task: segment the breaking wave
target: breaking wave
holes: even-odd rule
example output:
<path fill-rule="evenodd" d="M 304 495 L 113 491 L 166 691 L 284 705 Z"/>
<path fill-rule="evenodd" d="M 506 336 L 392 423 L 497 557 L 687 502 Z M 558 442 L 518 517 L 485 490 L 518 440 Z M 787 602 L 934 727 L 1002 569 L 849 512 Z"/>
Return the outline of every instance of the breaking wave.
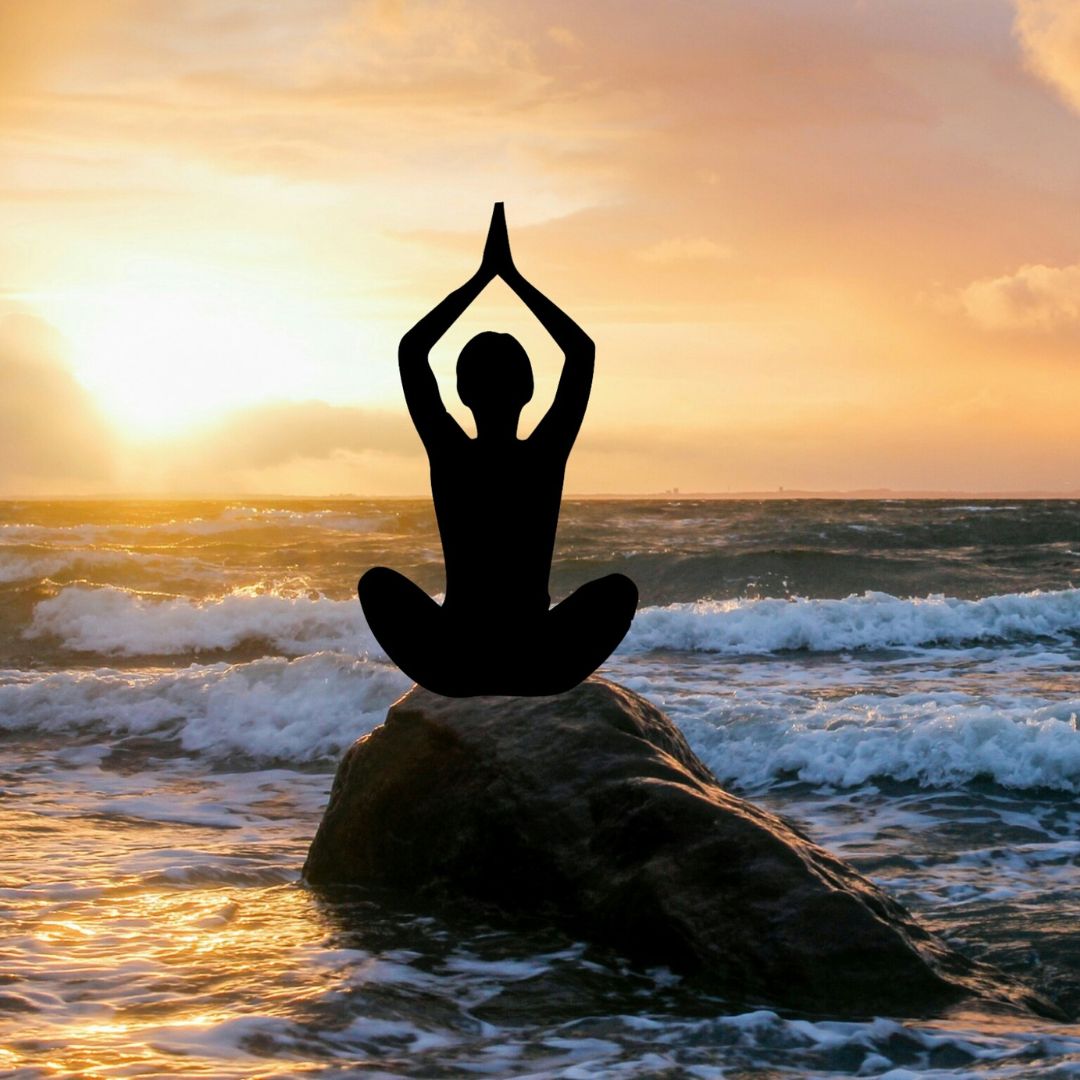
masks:
<path fill-rule="evenodd" d="M 761 691 L 729 703 L 717 698 L 705 714 L 695 700 L 664 702 L 664 706 L 720 782 L 746 789 L 771 787 L 792 779 L 850 789 L 882 777 L 935 789 L 985 779 L 1005 787 L 1080 792 L 1080 697 L 1036 708 L 1023 698 L 985 703 L 963 694 L 852 695 L 822 704 L 814 711 L 794 710 L 789 691 L 773 702 Z M 337 652 L 318 652 L 296 659 L 269 657 L 245 663 L 193 664 L 183 669 L 65 671 L 52 673 L 0 671 L 0 729 L 37 736 L 91 734 L 108 742 L 136 735 L 175 741 L 185 752 L 216 760 L 239 755 L 259 762 L 331 763 L 346 746 L 381 722 L 389 705 L 408 689 L 411 682 L 388 662 L 349 658 Z M 753 725 L 738 722 L 747 709 L 754 713 Z"/>
<path fill-rule="evenodd" d="M 183 750 L 215 760 L 240 755 L 262 761 L 308 762 L 334 758 L 344 747 L 382 721 L 389 705 L 412 685 L 406 677 L 388 664 L 346 658 L 337 653 L 317 653 L 293 660 L 273 656 L 242 664 L 193 665 L 181 670 L 26 672 L 0 672 L 0 729 L 38 735 L 89 733 L 114 739 L 138 735 L 177 741 Z"/>
<path fill-rule="evenodd" d="M 922 599 L 900 599 L 877 591 L 841 599 L 746 599 L 698 602 L 640 609 L 621 652 L 638 652 L 656 649 L 736 655 L 758 655 L 794 650 L 825 652 L 939 646 L 961 647 L 981 642 L 1063 638 L 1080 633 L 1080 588 L 1052 592 L 1015 593 L 970 600 L 933 596 Z M 242 590 L 205 600 L 155 596 L 114 587 L 92 588 L 76 584 L 37 604 L 25 637 L 53 636 L 70 651 L 121 656 L 179 655 L 206 650 L 229 650 L 249 642 L 263 642 L 284 655 L 297 656 L 326 649 L 381 656 L 356 601 Z"/>
<path fill-rule="evenodd" d="M 625 647 L 641 650 L 656 648 L 737 655 L 763 654 L 791 650 L 834 652 L 942 645 L 961 646 L 978 642 L 1056 638 L 1080 632 L 1080 588 L 1059 591 L 1006 594 L 971 601 L 935 595 L 921 599 L 901 599 L 878 591 L 840 599 L 743 599 L 676 604 L 639 610 Z"/>
<path fill-rule="evenodd" d="M 358 602 L 240 590 L 218 598 L 202 600 L 174 597 L 163 598 L 113 587 L 91 588 L 73 585 L 37 605 L 26 637 L 58 637 L 66 649 L 77 652 L 130 657 L 179 655 L 204 651 L 234 649 L 246 643 L 265 643 L 281 654 L 295 656 L 326 650 L 382 655 L 366 625 Z"/>

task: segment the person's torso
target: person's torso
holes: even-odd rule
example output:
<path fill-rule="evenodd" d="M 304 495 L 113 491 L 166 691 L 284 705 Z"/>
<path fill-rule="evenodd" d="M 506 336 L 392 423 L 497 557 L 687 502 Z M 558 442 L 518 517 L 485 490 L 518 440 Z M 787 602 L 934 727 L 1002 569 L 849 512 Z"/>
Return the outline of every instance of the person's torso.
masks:
<path fill-rule="evenodd" d="M 435 510 L 442 540 L 446 570 L 445 608 L 482 615 L 487 611 L 524 615 L 549 609 L 548 582 L 558 520 L 566 460 L 552 448 L 522 440 L 492 446 L 463 436 L 431 461 L 431 481 Z"/>

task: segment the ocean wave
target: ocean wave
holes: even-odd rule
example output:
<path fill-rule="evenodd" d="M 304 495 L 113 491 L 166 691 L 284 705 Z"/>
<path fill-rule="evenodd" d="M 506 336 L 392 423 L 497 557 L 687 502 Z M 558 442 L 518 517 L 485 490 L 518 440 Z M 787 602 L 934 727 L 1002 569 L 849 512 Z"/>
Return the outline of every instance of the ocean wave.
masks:
<path fill-rule="evenodd" d="M 406 677 L 388 664 L 347 658 L 335 653 L 317 653 L 297 659 L 266 658 L 243 664 L 194 665 L 181 671 L 70 671 L 44 674 L 22 671 L 0 672 L 0 729 L 36 734 L 94 732 L 107 736 L 149 735 L 178 739 L 184 749 L 215 760 L 241 754 L 260 760 L 285 760 L 296 764 L 333 758 L 355 739 L 381 722 L 389 705 L 412 685 Z"/>
<path fill-rule="evenodd" d="M 791 780 L 851 789 L 884 778 L 931 788 L 954 787 L 982 779 L 1013 789 L 1051 789 L 1080 793 L 1080 696 L 1050 699 L 1040 693 L 997 692 L 991 697 L 959 689 L 866 692 L 821 697 L 816 681 L 806 687 L 789 671 L 777 671 L 774 682 L 742 685 L 656 681 L 629 655 L 617 664 L 614 676 L 655 701 L 682 728 L 692 746 L 723 783 L 749 790 L 770 788 Z M 381 721 L 389 704 L 410 687 L 410 680 L 382 659 L 356 659 L 337 650 L 313 652 L 296 659 L 269 657 L 245 663 L 194 664 L 183 670 L 12 671 L 0 674 L 0 729 L 36 734 L 80 731 L 101 737 L 144 734 L 177 739 L 185 750 L 217 759 L 239 753 L 257 760 L 324 761 Z M 292 602 L 310 617 L 328 603 L 331 611 L 348 607 L 359 621 L 359 605 L 321 601 Z M 262 599 L 258 597 L 243 600 L 249 611 L 258 611 Z M 128 626 L 133 650 L 139 630 L 137 622 Z M 337 630 L 332 619 L 320 632 Z"/>
<path fill-rule="evenodd" d="M 382 655 L 366 624 L 358 602 L 240 590 L 214 599 L 161 598 L 110 586 L 95 588 L 72 586 L 61 590 L 56 596 L 37 604 L 26 637 L 56 636 L 70 651 L 131 657 L 186 654 L 206 650 L 229 650 L 248 642 L 265 642 L 284 655 L 298 656 L 319 651 L 338 650 L 355 654 Z"/>
<path fill-rule="evenodd" d="M 945 645 L 1063 636 L 1080 631 L 1080 588 L 1052 592 L 1012 593 L 970 601 L 936 595 L 921 599 L 901 599 L 878 591 L 840 599 L 748 599 L 705 601 L 639 610 L 623 650 L 666 649 L 739 655 L 765 654 L 790 650 L 823 652 Z"/>
<path fill-rule="evenodd" d="M 313 528 L 323 530 L 363 533 L 375 531 L 388 521 L 385 511 L 373 516 L 359 516 L 334 510 L 293 510 L 282 508 L 265 508 L 245 506 L 234 506 L 224 509 L 218 517 L 170 521 L 166 524 L 149 526 L 154 530 L 205 535 L 240 530 L 264 528 L 268 526 L 280 528 Z M 394 520 L 392 512 L 388 520 Z"/>
<path fill-rule="evenodd" d="M 785 1017 L 766 1009 L 690 1020 L 660 1012 L 588 1016 L 547 1024 L 539 1015 L 526 1036 L 487 1024 L 481 1035 L 463 1036 L 464 1024 L 436 1024 L 431 1017 L 402 1011 L 391 1019 L 372 1014 L 370 1008 L 336 1030 L 321 1032 L 286 1016 L 238 1014 L 197 1022 L 163 1023 L 139 1029 L 135 1038 L 183 1060 L 220 1067 L 224 1058 L 248 1058 L 256 1047 L 262 1055 L 275 1060 L 296 1055 L 296 1046 L 313 1047 L 328 1060 L 363 1058 L 376 1077 L 396 1074 L 395 1064 L 406 1056 L 415 1073 L 593 1080 L 669 1076 L 719 1078 L 724 1076 L 813 1077 L 877 1076 L 895 1080 L 995 1077 L 1072 1076 L 1080 1053 L 1080 1039 L 1071 1031 L 1024 1030 L 1022 1023 L 979 1025 L 977 1016 L 967 1016 L 968 1026 L 930 1026 L 881 1018 L 860 1022 Z M 366 1001 L 361 995 L 382 983 L 421 989 L 423 1000 L 450 1001 L 461 1011 L 460 997 L 514 1000 L 512 986 L 526 978 L 521 971 L 540 969 L 554 986 L 576 985 L 563 971 L 587 970 L 591 984 L 619 977 L 567 953 L 532 957 L 516 966 L 497 962 L 484 965 L 483 973 L 457 972 L 450 963 L 422 964 L 416 951 L 395 962 L 358 952 L 315 958 L 363 985 L 348 997 Z"/>
<path fill-rule="evenodd" d="M 733 705 L 722 698 L 702 716 L 700 697 L 686 710 L 675 699 L 662 705 L 720 781 L 746 790 L 765 789 L 790 779 L 838 788 L 854 788 L 884 778 L 928 788 L 954 788 L 982 779 L 1011 789 L 1049 789 L 1080 793 L 1080 697 L 1047 703 L 1004 696 L 988 703 L 961 693 L 888 695 L 856 695 L 803 711 L 784 693 L 776 702 L 741 700 Z"/>
<path fill-rule="evenodd" d="M 1009 594 L 970 601 L 940 596 L 909 600 L 872 592 L 843 599 L 748 599 L 698 602 L 640 609 L 620 653 L 658 649 L 738 655 L 759 655 L 785 651 L 836 652 L 931 646 L 961 647 L 979 642 L 1060 638 L 1080 631 L 1080 588 L 1056 592 Z M 356 601 L 240 590 L 212 599 L 163 598 L 110 586 L 96 588 L 74 585 L 37 604 L 26 637 L 56 636 L 66 649 L 77 652 L 124 656 L 179 655 L 204 650 L 233 649 L 247 642 L 265 642 L 286 656 L 331 649 L 382 656 Z"/>
<path fill-rule="evenodd" d="M 656 700 L 682 729 L 695 750 L 723 784 L 759 791 L 792 780 L 849 790 L 884 778 L 928 788 L 953 788 L 982 778 L 1007 788 L 1080 792 L 1080 698 L 1046 704 L 1004 697 L 989 704 L 961 694 L 855 695 L 808 710 L 797 708 L 788 692 L 778 692 L 774 701 L 743 694 L 737 699 L 696 694 L 691 701 L 663 700 L 641 684 L 637 689 Z M 291 660 L 274 656 L 240 664 L 193 665 L 183 670 L 0 672 L 0 730 L 36 735 L 80 733 L 106 740 L 136 735 L 176 740 L 185 751 L 216 761 L 240 755 L 258 762 L 330 763 L 355 739 L 383 721 L 387 707 L 411 686 L 409 679 L 387 663 L 322 652 Z"/>
<path fill-rule="evenodd" d="M 151 552 L 142 552 L 112 548 L 77 548 L 33 550 L 29 553 L 7 550 L 0 546 L 0 584 L 12 584 L 29 581 L 38 581 L 59 574 L 133 568 L 144 574 L 170 575 L 174 577 L 180 575 L 205 581 L 220 580 L 227 572 L 220 567 L 198 559 Z"/>
<path fill-rule="evenodd" d="M 243 506 L 229 506 L 213 517 L 174 518 L 163 521 L 140 521 L 51 525 L 29 522 L 0 523 L 0 545 L 30 542 L 46 542 L 64 546 L 93 544 L 102 540 L 136 536 L 160 535 L 208 536 L 223 533 L 269 528 L 303 528 L 358 533 L 368 533 L 376 531 L 397 515 L 378 510 L 371 515 L 361 516 L 335 510 L 297 510 Z"/>
<path fill-rule="evenodd" d="M 75 556 L 60 554 L 44 554 L 31 556 L 0 553 L 0 584 L 10 584 L 23 581 L 39 580 L 80 564 L 82 560 L 82 552 Z M 112 563 L 120 560 L 108 557 L 101 561 Z"/>

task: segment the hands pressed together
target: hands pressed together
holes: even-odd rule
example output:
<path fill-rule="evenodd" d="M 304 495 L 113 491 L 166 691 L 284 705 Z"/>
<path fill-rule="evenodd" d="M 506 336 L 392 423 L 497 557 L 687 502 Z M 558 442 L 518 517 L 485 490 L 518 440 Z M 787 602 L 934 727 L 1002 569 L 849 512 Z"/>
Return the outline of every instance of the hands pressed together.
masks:
<path fill-rule="evenodd" d="M 513 262 L 510 246 L 503 202 L 496 202 L 494 206 L 479 272 L 487 281 L 499 276 L 508 281 L 518 276 L 518 272 Z"/>

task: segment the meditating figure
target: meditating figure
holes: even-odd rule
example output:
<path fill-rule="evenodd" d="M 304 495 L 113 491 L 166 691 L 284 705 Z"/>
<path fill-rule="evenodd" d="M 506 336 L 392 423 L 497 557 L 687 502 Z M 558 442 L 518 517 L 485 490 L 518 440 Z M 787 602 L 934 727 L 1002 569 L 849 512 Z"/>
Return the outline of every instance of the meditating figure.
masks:
<path fill-rule="evenodd" d="M 384 567 L 370 569 L 357 587 L 368 625 L 389 657 L 419 685 L 445 696 L 558 694 L 574 687 L 606 660 L 629 628 L 637 603 L 637 590 L 631 579 L 616 573 L 585 584 L 552 609 L 548 587 L 566 463 L 584 416 L 594 371 L 594 343 L 573 321 L 520 275 L 512 261 L 502 203 L 494 209 L 481 265 L 469 281 L 446 298 L 403 337 L 399 349 L 399 367 L 408 409 L 429 457 L 434 506 L 444 551 L 446 586 L 441 606 L 403 575 Z M 553 405 L 528 438 L 517 438 L 520 411 L 533 395 L 532 371 L 526 351 L 512 335 L 485 331 L 475 336 L 462 348 L 457 365 L 457 393 L 475 417 L 476 437 L 471 439 L 444 408 L 428 358 L 431 349 L 495 276 L 501 277 L 537 318 L 564 352 L 565 360 Z"/>

